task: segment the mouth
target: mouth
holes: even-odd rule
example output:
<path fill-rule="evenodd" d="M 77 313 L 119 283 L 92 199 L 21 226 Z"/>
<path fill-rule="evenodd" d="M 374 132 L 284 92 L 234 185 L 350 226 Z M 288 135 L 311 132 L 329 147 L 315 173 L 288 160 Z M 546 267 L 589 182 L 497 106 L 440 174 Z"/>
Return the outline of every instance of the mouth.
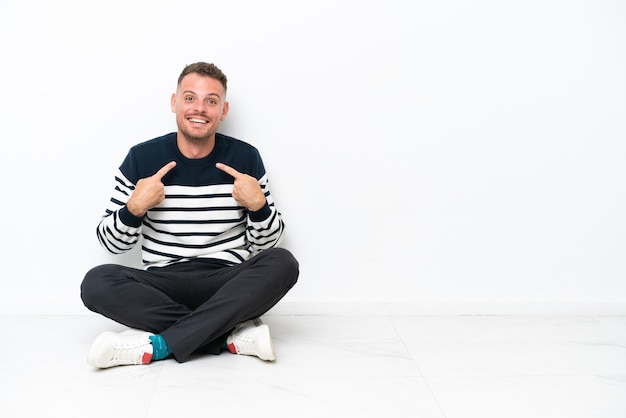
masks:
<path fill-rule="evenodd" d="M 186 119 L 188 120 L 188 121 L 195 124 L 207 124 L 209 123 L 208 120 L 200 118 L 194 117 L 190 117 Z"/>

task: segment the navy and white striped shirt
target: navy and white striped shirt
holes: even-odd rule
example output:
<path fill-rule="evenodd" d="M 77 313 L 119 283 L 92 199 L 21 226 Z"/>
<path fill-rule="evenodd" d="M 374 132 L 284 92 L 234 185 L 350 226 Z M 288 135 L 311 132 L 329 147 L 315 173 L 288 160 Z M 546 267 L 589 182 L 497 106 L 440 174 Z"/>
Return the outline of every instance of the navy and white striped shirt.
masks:
<path fill-rule="evenodd" d="M 97 228 L 97 236 L 102 246 L 111 254 L 119 254 L 132 249 L 142 236 L 142 258 L 145 268 L 160 267 L 187 260 L 200 260 L 229 265 L 239 264 L 259 251 L 277 246 L 283 233 L 284 226 L 281 215 L 276 209 L 268 185 L 268 180 L 260 154 L 255 147 L 237 139 L 216 133 L 215 147 L 207 157 L 199 159 L 189 159 L 180 152 L 176 143 L 177 133 L 172 133 L 136 145 L 130 149 L 115 178 L 115 189 L 105 213 Z M 153 175 L 170 161 L 176 161 L 177 165 L 162 178 L 165 189 L 165 200 L 147 212 L 143 218 L 136 217 L 126 208 L 126 204 L 139 180 Z M 218 161 L 257 179 L 266 197 L 267 204 L 257 212 L 250 212 L 236 202 L 232 196 L 234 178 L 214 166 Z"/>

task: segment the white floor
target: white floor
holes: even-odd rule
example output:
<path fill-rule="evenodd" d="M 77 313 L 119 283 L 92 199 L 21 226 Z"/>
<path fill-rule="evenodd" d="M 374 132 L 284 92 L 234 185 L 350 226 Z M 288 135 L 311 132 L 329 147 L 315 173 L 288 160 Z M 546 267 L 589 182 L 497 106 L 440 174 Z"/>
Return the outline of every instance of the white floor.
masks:
<path fill-rule="evenodd" d="M 94 370 L 84 362 L 91 342 L 101 331 L 125 329 L 103 318 L 87 315 L 67 316 L 0 317 L 0 417 L 151 417 L 359 417 L 512 418 L 517 417 L 626 418 L 626 317 L 440 316 L 360 316 L 270 315 L 263 318 L 270 326 L 277 353 L 277 362 L 266 363 L 256 358 L 229 354 L 199 357 L 180 365 L 171 359 L 147 365 Z"/>

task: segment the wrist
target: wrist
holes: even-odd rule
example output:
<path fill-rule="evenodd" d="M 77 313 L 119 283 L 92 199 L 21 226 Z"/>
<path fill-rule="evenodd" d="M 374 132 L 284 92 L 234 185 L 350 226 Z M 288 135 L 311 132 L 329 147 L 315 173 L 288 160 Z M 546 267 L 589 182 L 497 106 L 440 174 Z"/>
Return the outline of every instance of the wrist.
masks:
<path fill-rule="evenodd" d="M 134 216 L 138 218 L 142 218 L 146 213 L 146 211 L 139 208 L 137 206 L 131 199 L 127 202 L 126 206 L 128 211 Z"/>

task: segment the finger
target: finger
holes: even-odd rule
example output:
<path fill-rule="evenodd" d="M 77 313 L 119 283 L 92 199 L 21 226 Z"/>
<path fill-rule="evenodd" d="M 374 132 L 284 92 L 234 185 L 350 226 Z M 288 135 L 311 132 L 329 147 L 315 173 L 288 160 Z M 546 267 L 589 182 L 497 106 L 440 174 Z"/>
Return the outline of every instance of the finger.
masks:
<path fill-rule="evenodd" d="M 235 178 L 241 176 L 241 173 L 236 170 L 233 168 L 225 164 L 221 163 L 216 163 L 216 167 L 221 170 Z"/>
<path fill-rule="evenodd" d="M 159 179 L 159 180 L 163 178 L 168 172 L 176 166 L 176 162 L 175 161 L 171 161 L 160 169 L 157 173 L 155 173 L 154 177 Z"/>

